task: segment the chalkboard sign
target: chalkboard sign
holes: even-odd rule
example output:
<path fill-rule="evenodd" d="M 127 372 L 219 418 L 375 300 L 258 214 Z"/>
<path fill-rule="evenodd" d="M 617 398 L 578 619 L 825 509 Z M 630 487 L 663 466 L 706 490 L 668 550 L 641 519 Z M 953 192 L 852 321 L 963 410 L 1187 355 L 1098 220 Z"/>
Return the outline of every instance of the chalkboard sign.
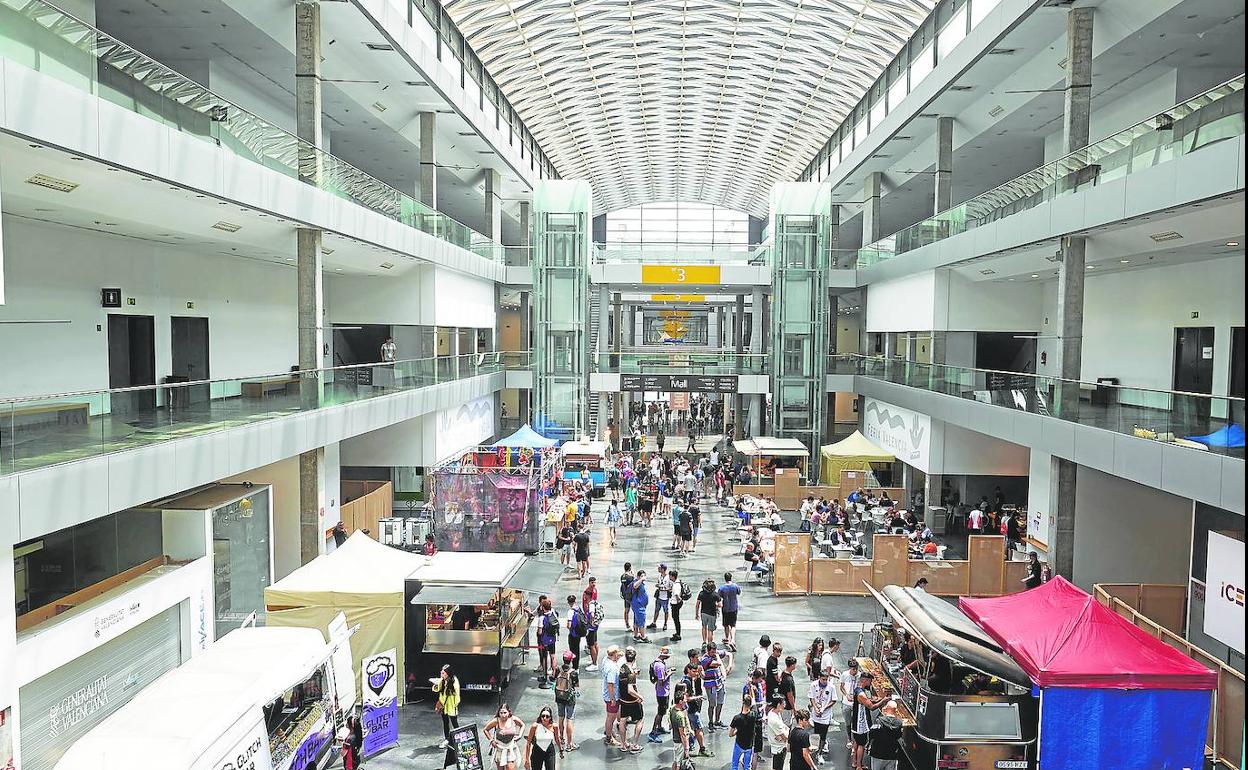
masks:
<path fill-rule="evenodd" d="M 484 760 L 477 725 L 474 723 L 451 730 L 450 735 L 451 748 L 456 752 L 456 763 L 458 770 L 484 770 Z"/>

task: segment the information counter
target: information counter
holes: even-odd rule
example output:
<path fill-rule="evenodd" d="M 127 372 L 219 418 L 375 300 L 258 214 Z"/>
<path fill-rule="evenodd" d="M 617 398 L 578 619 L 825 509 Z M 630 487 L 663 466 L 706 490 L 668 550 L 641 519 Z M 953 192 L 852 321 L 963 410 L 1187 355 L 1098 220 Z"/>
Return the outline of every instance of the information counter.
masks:
<path fill-rule="evenodd" d="M 444 664 L 450 664 L 464 691 L 499 692 L 508 685 L 511 673 L 531 644 L 530 627 L 541 594 L 550 595 L 562 570 L 561 565 L 536 561 L 517 553 L 440 552 L 408 579 L 405 592 L 407 611 L 405 676 L 409 699 L 432 686 Z"/>
<path fill-rule="evenodd" d="M 1037 752 L 1038 700 L 1032 696 L 1029 677 L 995 642 L 948 602 L 917 589 L 889 585 L 881 591 L 870 590 L 889 618 L 873 627 L 867 656 L 860 658 L 861 669 L 876 674 L 876 682 L 903 706 L 903 748 L 914 770 L 1034 770 Z M 909 655 L 902 651 L 909 644 Z"/>

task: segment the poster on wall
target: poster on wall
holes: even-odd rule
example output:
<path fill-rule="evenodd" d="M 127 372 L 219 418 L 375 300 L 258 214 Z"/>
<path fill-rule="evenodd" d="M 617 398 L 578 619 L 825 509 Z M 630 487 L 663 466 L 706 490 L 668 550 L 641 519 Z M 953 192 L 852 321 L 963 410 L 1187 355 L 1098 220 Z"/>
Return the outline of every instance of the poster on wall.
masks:
<path fill-rule="evenodd" d="M 1033 509 L 1028 511 L 1027 537 L 1047 546 L 1048 544 L 1049 524 L 1050 526 L 1049 517 L 1044 511 Z"/>
<path fill-rule="evenodd" d="M 1204 615 L 1204 633 L 1243 654 L 1245 635 L 1245 542 L 1211 531 L 1208 537 L 1205 610 Z"/>
<path fill-rule="evenodd" d="M 899 460 L 926 473 L 929 469 L 931 418 L 875 399 L 866 399 L 863 417 L 863 435 L 878 446 L 892 452 Z"/>
<path fill-rule="evenodd" d="M 362 662 L 363 720 L 364 733 L 362 753 L 364 759 L 398 745 L 397 666 L 397 649 L 392 649 L 365 657 Z"/>

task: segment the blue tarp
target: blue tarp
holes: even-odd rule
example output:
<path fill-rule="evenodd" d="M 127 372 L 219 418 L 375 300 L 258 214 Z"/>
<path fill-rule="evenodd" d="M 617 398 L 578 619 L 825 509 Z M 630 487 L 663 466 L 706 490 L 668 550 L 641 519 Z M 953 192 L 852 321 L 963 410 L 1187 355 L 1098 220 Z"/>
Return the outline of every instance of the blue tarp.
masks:
<path fill-rule="evenodd" d="M 1048 687 L 1042 690 L 1039 770 L 1194 770 L 1202 767 L 1212 692 L 1202 690 L 1133 690 Z"/>
<path fill-rule="evenodd" d="M 559 443 L 557 440 L 544 437 L 532 429 L 529 425 L 525 424 L 514 433 L 491 446 L 497 447 L 520 448 L 531 448 L 536 449 L 554 446 Z"/>
<path fill-rule="evenodd" d="M 1189 440 L 1205 444 L 1212 447 L 1239 448 L 1245 447 L 1245 432 L 1243 426 L 1236 424 L 1232 424 L 1208 435 L 1185 437 Z"/>

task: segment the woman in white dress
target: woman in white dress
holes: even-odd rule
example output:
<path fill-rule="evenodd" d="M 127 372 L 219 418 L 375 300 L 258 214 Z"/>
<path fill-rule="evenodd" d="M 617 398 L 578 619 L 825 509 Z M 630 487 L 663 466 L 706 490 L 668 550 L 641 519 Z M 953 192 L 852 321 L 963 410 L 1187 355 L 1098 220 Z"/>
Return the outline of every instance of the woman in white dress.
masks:
<path fill-rule="evenodd" d="M 498 710 L 495 717 L 484 726 L 483 733 L 490 745 L 497 770 L 516 770 L 524 764 L 522 758 L 524 722 L 515 716 L 508 705 L 504 704 Z"/>

